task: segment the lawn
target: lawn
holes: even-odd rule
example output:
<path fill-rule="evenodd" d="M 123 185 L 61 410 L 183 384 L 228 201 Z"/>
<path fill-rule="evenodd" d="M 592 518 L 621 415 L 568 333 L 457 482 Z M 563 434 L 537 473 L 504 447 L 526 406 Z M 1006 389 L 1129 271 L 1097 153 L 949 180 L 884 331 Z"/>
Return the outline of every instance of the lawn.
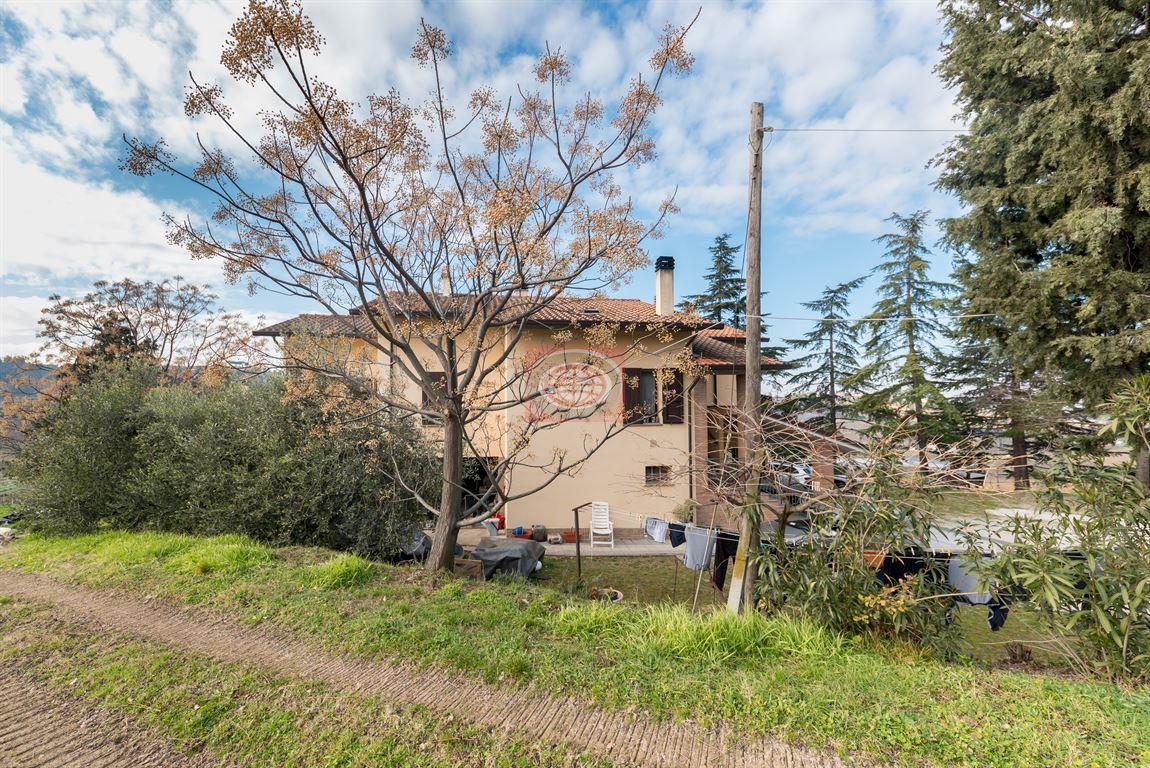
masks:
<path fill-rule="evenodd" d="M 548 564 L 549 580 L 538 586 L 504 582 L 479 585 L 304 548 L 277 551 L 239 538 L 203 539 L 167 535 L 112 533 L 67 539 L 28 538 L 0 551 L 0 567 L 45 572 L 56 578 L 97 587 L 118 587 L 209 608 L 245 622 L 285 631 L 330 650 L 362 657 L 406 659 L 462 671 L 492 681 L 530 685 L 590 698 L 606 706 L 707 723 L 722 721 L 748 734 L 764 734 L 908 765 L 1077 765 L 1128 766 L 1150 759 L 1150 693 L 1100 682 L 940 663 L 908 648 L 880 649 L 832 635 L 799 622 L 709 613 L 693 618 L 682 608 L 594 604 L 562 592 L 564 561 Z M 593 563 L 588 579 L 603 578 L 638 599 L 644 582 L 613 572 L 606 560 Z M 128 676 L 85 688 L 121 697 L 132 685 Z M 685 586 L 667 567 L 647 588 L 672 578 L 672 591 Z"/>
<path fill-rule="evenodd" d="M 218 662 L 160 644 L 98 636 L 83 627 L 52 620 L 45 609 L 9 607 L 0 611 L 0 663 L 11 664 L 50 686 L 130 717 L 133 721 L 160 734 L 184 752 L 207 751 L 220 759 L 220 765 L 242 765 L 248 768 L 274 768 L 287 765 L 362 768 L 455 768 L 459 766 L 515 768 L 606 768 L 607 762 L 476 726 L 459 723 L 419 707 L 397 709 L 377 697 L 348 693 L 319 683 L 297 681 L 256 669 Z"/>
<path fill-rule="evenodd" d="M 1029 491 L 998 491 L 974 489 L 945 491 L 926 497 L 926 507 L 936 514 L 951 516 L 979 516 L 988 510 L 997 508 L 1026 509 L 1033 509 L 1035 505 L 1034 494 Z"/>
<path fill-rule="evenodd" d="M 721 593 L 711 585 L 708 575 L 704 573 L 700 582 L 698 573 L 687 570 L 676 556 L 628 557 L 610 557 L 596 556 L 583 558 L 583 581 L 587 588 L 598 587 L 612 587 L 620 590 L 627 604 L 657 604 L 669 602 L 691 606 L 698 585 L 697 607 L 701 609 L 725 604 L 730 578 L 726 583 L 727 589 Z M 573 557 L 546 558 L 542 575 L 545 585 L 564 591 L 574 590 L 576 582 L 576 563 Z"/>

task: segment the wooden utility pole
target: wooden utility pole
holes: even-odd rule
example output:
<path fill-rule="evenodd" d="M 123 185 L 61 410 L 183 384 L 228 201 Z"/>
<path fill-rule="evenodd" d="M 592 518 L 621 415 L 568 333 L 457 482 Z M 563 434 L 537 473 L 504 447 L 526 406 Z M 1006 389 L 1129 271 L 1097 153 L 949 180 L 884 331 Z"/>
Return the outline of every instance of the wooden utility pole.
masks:
<path fill-rule="evenodd" d="M 728 601 L 728 609 L 737 614 L 752 604 L 753 569 L 748 562 L 749 551 L 759 544 L 761 519 L 759 487 L 760 464 L 761 356 L 761 220 L 763 104 L 755 101 L 751 107 L 751 122 L 749 138 L 750 160 L 748 222 L 745 250 L 746 317 L 743 429 L 744 459 L 747 471 L 742 528 L 736 555 Z"/>

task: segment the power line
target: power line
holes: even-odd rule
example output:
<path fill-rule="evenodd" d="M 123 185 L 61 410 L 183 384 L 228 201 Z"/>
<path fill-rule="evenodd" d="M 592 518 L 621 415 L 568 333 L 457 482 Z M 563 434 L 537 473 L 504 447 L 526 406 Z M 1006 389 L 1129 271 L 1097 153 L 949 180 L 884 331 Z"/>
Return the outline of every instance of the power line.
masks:
<path fill-rule="evenodd" d="M 955 128 L 861 128 L 839 127 L 804 127 L 782 128 L 767 127 L 763 129 L 765 133 L 784 132 L 830 133 L 958 133 L 970 132 L 970 128 L 963 127 Z"/>
<path fill-rule="evenodd" d="M 864 322 L 934 321 L 941 320 L 968 319 L 994 317 L 997 315 L 986 313 L 979 314 L 967 314 L 920 316 L 860 317 L 830 317 L 808 316 L 785 316 L 765 314 L 758 317 L 764 320 L 781 320 L 827 322 L 847 323 Z"/>

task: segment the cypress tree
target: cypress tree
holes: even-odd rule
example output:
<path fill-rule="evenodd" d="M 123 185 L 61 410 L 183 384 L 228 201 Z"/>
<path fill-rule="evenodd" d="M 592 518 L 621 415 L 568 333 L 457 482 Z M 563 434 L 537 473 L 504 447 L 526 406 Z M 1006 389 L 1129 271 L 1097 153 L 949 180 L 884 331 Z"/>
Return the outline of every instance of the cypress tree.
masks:
<path fill-rule="evenodd" d="M 712 259 L 710 270 L 704 276 L 707 287 L 702 293 L 685 297 L 681 307 L 689 304 L 703 317 L 718 323 L 725 323 L 737 328 L 744 327 L 745 303 L 745 280 L 734 261 L 742 246 L 730 245 L 730 234 L 725 233 L 716 237 L 709 249 Z"/>
<path fill-rule="evenodd" d="M 803 307 L 816 313 L 823 319 L 815 323 L 814 327 L 800 338 L 785 340 L 790 349 L 806 353 L 790 361 L 796 371 L 788 377 L 787 385 L 793 404 L 802 411 L 817 413 L 815 421 L 829 434 L 834 434 L 837 430 L 842 410 L 842 398 L 851 390 L 847 383 L 859 370 L 858 334 L 854 327 L 843 321 L 847 317 L 850 295 L 866 278 L 862 277 L 825 288 L 818 299 L 802 303 Z"/>
<path fill-rule="evenodd" d="M 942 168 L 938 186 L 959 196 L 966 213 L 945 223 L 947 238 L 964 256 L 957 272 L 965 304 L 972 313 L 996 316 L 991 328 L 970 327 L 976 339 L 997 343 L 1022 378 L 1037 372 L 1058 385 L 1064 402 L 1103 403 L 1124 380 L 1150 369 L 1150 151 L 1150 29 L 1145 2 L 1083 2 L 1076 0 L 1001 3 L 997 0 L 947 1 L 941 7 L 949 33 L 938 72 L 953 89 L 970 133 L 956 138 L 936 162 Z"/>
<path fill-rule="evenodd" d="M 881 278 L 873 311 L 858 327 L 864 339 L 865 362 L 846 384 L 864 391 L 854 402 L 859 411 L 878 423 L 911 423 L 915 434 L 920 466 L 926 467 L 929 440 L 952 434 L 958 414 L 944 393 L 944 383 L 940 373 L 945 354 L 937 343 L 947 330 L 940 313 L 949 305 L 947 296 L 954 286 L 929 278 L 929 252 L 922 241 L 928 211 L 918 211 L 908 216 L 894 214 L 887 219 L 896 229 L 876 239 L 886 247 L 884 258 L 871 272 Z"/>

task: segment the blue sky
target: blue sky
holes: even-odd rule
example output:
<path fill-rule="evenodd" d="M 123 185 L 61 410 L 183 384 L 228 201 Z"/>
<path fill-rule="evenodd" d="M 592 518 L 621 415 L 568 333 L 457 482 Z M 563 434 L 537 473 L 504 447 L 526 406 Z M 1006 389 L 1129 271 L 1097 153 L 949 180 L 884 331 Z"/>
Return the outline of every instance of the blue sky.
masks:
<path fill-rule="evenodd" d="M 162 212 L 203 214 L 206 202 L 168 178 L 134 179 L 116 170 L 122 135 L 165 137 L 176 152 L 191 152 L 198 132 L 208 143 L 227 143 L 216 125 L 188 122 L 181 104 L 188 73 L 220 80 L 219 49 L 241 5 L 200 0 L 156 3 L 7 2 L 0 13 L 0 351 L 7 355 L 33 350 L 36 316 L 50 294 L 79 294 L 96 279 L 183 277 L 213 284 L 226 307 L 273 319 L 315 308 L 225 285 L 215 264 L 192 260 L 165 242 Z M 767 124 L 780 127 L 953 128 L 953 100 L 932 72 L 943 35 L 934 2 L 795 1 L 757 3 L 706 2 L 688 43 L 698 62 L 692 74 L 671 83 L 656 125 L 659 159 L 622 179 L 624 189 L 650 211 L 673 188 L 682 210 L 650 252 L 677 259 L 677 295 L 697 292 L 709 258 L 705 247 L 722 231 L 741 243 L 745 229 L 748 109 L 753 99 L 765 102 Z M 463 100 L 474 85 L 487 81 L 503 93 L 528 79 L 532 56 L 547 42 L 566 50 L 574 62 L 574 85 L 609 100 L 619 95 L 629 75 L 641 69 L 664 22 L 688 22 L 700 3 L 536 3 L 490 2 L 305 2 L 305 7 L 329 42 L 315 69 L 356 98 L 394 86 L 412 100 L 423 97 L 430 83 L 407 55 L 420 16 L 445 29 L 458 46 L 449 77 Z M 880 254 L 873 241 L 890 213 L 929 208 L 937 218 L 955 213 L 956 202 L 933 191 L 934 171 L 926 165 L 950 137 L 937 133 L 792 133 L 775 135 L 764 154 L 764 309 L 778 316 L 808 315 L 799 305 L 825 287 L 868 271 Z M 623 293 L 649 299 L 653 293 L 653 275 L 639 272 Z M 800 334 L 809 323 L 780 319 L 771 330 L 776 339 Z M 230 100 L 254 112 L 260 105 L 237 91 Z M 949 272 L 949 256 L 937 253 L 936 273 Z M 869 287 L 858 295 L 856 312 L 867 310 Z"/>

